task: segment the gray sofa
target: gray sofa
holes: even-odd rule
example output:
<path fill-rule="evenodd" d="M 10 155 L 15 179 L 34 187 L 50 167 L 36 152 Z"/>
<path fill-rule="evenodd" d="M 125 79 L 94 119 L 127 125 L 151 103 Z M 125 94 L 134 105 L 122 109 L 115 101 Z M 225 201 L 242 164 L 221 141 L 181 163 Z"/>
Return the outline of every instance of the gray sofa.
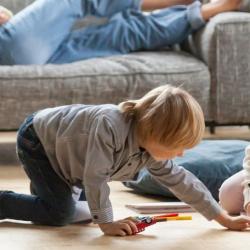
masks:
<path fill-rule="evenodd" d="M 25 117 L 32 112 L 47 107 L 76 103 L 89 103 L 93 104 L 104 103 L 117 103 L 128 98 L 136 98 L 156 86 L 167 83 L 175 85 L 181 85 L 197 98 L 204 111 L 206 120 L 211 127 L 218 125 L 250 124 L 250 24 L 250 13 L 226 13 L 217 16 L 210 21 L 204 29 L 194 35 L 181 47 L 156 51 L 138 52 L 127 55 L 93 59 L 63 65 L 27 66 L 0 66 L 0 130 L 16 130 Z M 16 13 L 26 5 L 32 2 L 32 0 L 2 0 L 1 4 L 12 10 Z"/>

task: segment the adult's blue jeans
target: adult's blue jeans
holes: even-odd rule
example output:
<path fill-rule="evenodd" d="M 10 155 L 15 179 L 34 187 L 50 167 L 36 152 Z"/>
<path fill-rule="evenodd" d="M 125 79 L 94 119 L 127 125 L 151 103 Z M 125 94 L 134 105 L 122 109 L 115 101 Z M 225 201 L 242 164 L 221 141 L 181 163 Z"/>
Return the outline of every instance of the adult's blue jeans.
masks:
<path fill-rule="evenodd" d="M 75 202 L 72 196 L 72 188 L 57 175 L 52 168 L 41 143 L 38 138 L 32 124 L 33 116 L 31 114 L 21 126 L 18 132 L 17 143 L 17 150 L 18 156 L 31 182 L 32 190 L 35 194 L 31 195 L 21 194 L 10 191 L 4 191 L 0 192 L 0 219 L 12 219 L 28 221 L 32 221 L 37 224 L 41 224 L 55 226 L 60 226 L 72 223 L 75 212 Z"/>
<path fill-rule="evenodd" d="M 189 34 L 202 27 L 205 23 L 201 15 L 200 7 L 201 3 L 197 1 L 188 6 L 177 6 L 155 11 L 147 15 L 140 10 L 141 0 L 128 0 L 124 1 L 118 0 L 38 0 L 16 15 L 8 22 L 0 27 L 0 64 L 4 65 L 27 64 L 41 64 L 52 63 L 57 64 L 68 63 L 89 58 L 123 54 L 140 50 L 150 50 L 182 42 Z M 90 15 L 109 18 L 107 24 L 91 26 L 73 31 L 72 27 L 76 21 Z"/>

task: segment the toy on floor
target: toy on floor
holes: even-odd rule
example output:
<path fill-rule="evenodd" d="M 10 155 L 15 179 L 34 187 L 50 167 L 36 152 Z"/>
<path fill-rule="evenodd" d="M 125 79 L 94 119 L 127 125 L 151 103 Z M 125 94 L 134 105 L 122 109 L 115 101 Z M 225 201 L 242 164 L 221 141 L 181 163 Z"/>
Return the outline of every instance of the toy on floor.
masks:
<path fill-rule="evenodd" d="M 159 222 L 164 222 L 172 220 L 191 220 L 192 218 L 192 216 L 179 216 L 179 214 L 177 213 L 173 213 L 171 214 L 166 214 L 158 216 L 152 216 L 154 217 L 149 216 L 139 217 L 141 216 L 131 217 L 139 222 L 136 223 L 136 224 L 138 231 L 137 233 L 139 233 L 145 230 L 145 228 L 155 224 Z"/>

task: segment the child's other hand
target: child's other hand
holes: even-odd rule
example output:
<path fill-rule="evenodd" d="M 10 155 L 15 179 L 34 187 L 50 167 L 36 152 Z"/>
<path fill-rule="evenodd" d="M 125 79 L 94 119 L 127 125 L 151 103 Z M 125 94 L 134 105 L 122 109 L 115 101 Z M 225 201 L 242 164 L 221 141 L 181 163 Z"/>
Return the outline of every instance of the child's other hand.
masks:
<path fill-rule="evenodd" d="M 99 224 L 100 229 L 102 230 L 105 235 L 118 236 L 134 235 L 134 234 L 138 232 L 136 224 L 134 219 L 129 217 L 130 218 L 128 218 L 110 223 L 105 223 Z"/>
<path fill-rule="evenodd" d="M 229 214 L 223 213 L 219 215 L 215 220 L 221 224 L 222 226 L 226 227 L 231 230 L 242 230 L 246 229 L 250 227 L 250 217 L 242 215 L 240 216 L 234 216 L 236 217 L 231 216 L 227 215 Z"/>

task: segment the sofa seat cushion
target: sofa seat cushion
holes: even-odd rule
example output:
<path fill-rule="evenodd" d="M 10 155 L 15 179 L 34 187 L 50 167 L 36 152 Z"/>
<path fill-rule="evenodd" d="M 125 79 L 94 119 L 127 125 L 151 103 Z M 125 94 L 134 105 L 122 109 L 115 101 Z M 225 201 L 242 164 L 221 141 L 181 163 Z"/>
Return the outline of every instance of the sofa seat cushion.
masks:
<path fill-rule="evenodd" d="M 27 115 L 32 112 L 43 108 L 74 103 L 96 104 L 105 103 L 118 103 L 128 98 L 138 98 L 154 87 L 164 84 L 171 84 L 177 86 L 181 86 L 197 98 L 203 109 L 207 120 L 210 120 L 209 109 L 210 76 L 207 66 L 186 52 L 161 50 L 163 51 L 157 51 L 137 52 L 122 56 L 117 56 L 102 58 L 97 58 L 68 64 L 58 65 L 38 65 L 16 66 L 0 66 L 0 129 L 16 129 Z"/>

